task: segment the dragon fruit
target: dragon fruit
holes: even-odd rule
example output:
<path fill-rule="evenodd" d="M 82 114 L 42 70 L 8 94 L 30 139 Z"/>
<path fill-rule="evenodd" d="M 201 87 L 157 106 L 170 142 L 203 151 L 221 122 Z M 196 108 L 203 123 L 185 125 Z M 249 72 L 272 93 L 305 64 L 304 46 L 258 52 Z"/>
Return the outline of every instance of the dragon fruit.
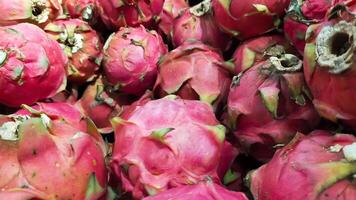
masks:
<path fill-rule="evenodd" d="M 217 184 L 209 182 L 206 183 L 201 183 L 194 185 L 183 186 L 166 191 L 154 196 L 144 198 L 143 200 L 166 200 L 170 199 L 179 200 L 220 200 L 224 199 L 229 200 L 249 200 L 243 193 L 239 192 L 233 192 L 228 190 Z"/>
<path fill-rule="evenodd" d="M 234 146 L 230 143 L 226 141 L 225 141 L 221 154 L 221 156 L 218 168 L 218 175 L 221 181 L 228 189 L 236 191 L 240 191 L 242 190 L 243 182 L 243 178 L 242 173 L 244 172 L 239 164 L 241 163 L 236 162 L 236 160 L 237 156 L 241 153 L 241 151 L 240 147 L 236 147 Z"/>
<path fill-rule="evenodd" d="M 230 143 L 227 141 L 225 141 L 222 151 L 221 158 L 218 169 L 218 174 L 220 179 L 223 180 L 226 174 L 230 169 L 237 155 L 240 153 L 239 150 Z"/>
<path fill-rule="evenodd" d="M 228 35 L 222 32 L 217 26 L 213 18 L 210 3 L 210 1 L 204 1 L 199 4 L 189 9 L 186 9 L 179 17 L 174 20 L 172 31 L 172 41 L 174 46 L 177 47 L 184 43 L 184 41 L 189 40 L 197 40 L 201 41 L 206 44 L 223 51 L 228 50 L 231 39 Z"/>
<path fill-rule="evenodd" d="M 59 119 L 59 118 L 63 119 L 67 123 L 79 130 L 85 132 L 87 128 L 86 122 L 84 121 L 80 111 L 68 103 L 57 102 L 51 103 L 44 103 L 40 102 L 35 104 L 35 105 L 31 107 L 24 105 L 22 105 L 23 109 L 17 111 L 14 115 L 20 115 L 25 116 L 35 114 L 44 113 L 49 117 L 53 119 Z"/>
<path fill-rule="evenodd" d="M 1 4 L 0 11 L 1 14 L 0 19 L 0 26 L 12 25 L 27 22 L 42 26 L 55 19 L 63 14 L 62 8 L 60 4 L 61 0 L 13 0 L 9 1 L 5 0 L 0 0 L 0 6 Z"/>
<path fill-rule="evenodd" d="M 318 114 L 314 109 L 310 100 L 304 79 L 302 69 L 302 61 L 297 57 L 291 54 L 287 53 L 273 56 L 268 59 L 257 64 L 235 77 L 228 98 L 228 120 L 230 125 L 235 131 L 234 133 L 247 153 L 261 161 L 267 161 L 273 154 L 275 145 L 282 145 L 289 142 L 293 138 L 297 131 L 306 132 L 314 128 L 318 123 Z"/>
<path fill-rule="evenodd" d="M 352 85 L 356 84 L 356 56 L 355 52 L 356 44 L 356 28 L 355 26 L 356 20 L 353 13 L 339 11 L 335 13 L 336 17 L 322 23 L 310 26 L 308 30 L 307 42 L 305 50 L 304 61 L 304 72 L 307 83 L 312 93 L 314 105 L 321 116 L 331 121 L 344 123 L 356 129 L 356 107 L 353 105 L 356 98 L 356 92 L 352 89 Z"/>
<path fill-rule="evenodd" d="M 78 90 L 74 88 L 66 90 L 65 90 L 57 94 L 51 98 L 46 100 L 48 101 L 46 102 L 59 102 L 72 104 L 72 105 L 76 103 L 78 99 Z"/>
<path fill-rule="evenodd" d="M 158 17 L 162 11 L 164 2 L 164 0 L 152 0 L 148 1 L 144 0 L 128 0 L 124 1 L 110 0 L 97 0 L 97 5 L 101 18 L 107 27 L 114 30 L 118 29 L 119 27 L 128 26 L 138 26 L 141 24 L 147 26 L 152 25 L 153 23 Z"/>
<path fill-rule="evenodd" d="M 328 132 L 324 131 L 315 131 L 308 136 L 298 134 L 288 145 L 281 149 L 276 153 L 271 161 L 250 174 L 250 188 L 255 199 L 262 200 L 304 200 L 308 199 L 313 200 L 341 199 L 346 200 L 351 200 L 355 199 L 356 193 L 355 177 L 356 171 L 356 139 L 353 135 L 342 134 L 332 135 Z"/>
<path fill-rule="evenodd" d="M 148 89 L 153 86 L 157 76 L 157 63 L 162 55 L 168 51 L 166 46 L 163 42 L 162 38 L 154 31 L 148 31 L 142 26 L 134 28 L 133 27 L 121 28 L 118 32 L 111 35 L 104 46 L 104 50 L 103 66 L 107 81 L 112 87 L 125 93 L 140 96 Z"/>
<path fill-rule="evenodd" d="M 105 133 L 112 132 L 112 128 L 111 126 L 110 119 L 121 113 L 123 109 L 123 105 L 127 105 L 131 102 L 127 96 L 121 94 L 111 93 L 105 90 L 105 87 L 100 76 L 96 81 L 96 82 L 88 86 L 84 92 L 83 95 L 79 101 L 77 101 L 76 105 L 83 114 L 83 115 L 87 116 L 92 119 L 95 124 L 100 130 L 101 133 Z"/>
<path fill-rule="evenodd" d="M 96 22 L 96 18 L 98 17 L 98 10 L 97 12 L 96 1 L 98 0 L 63 0 L 63 6 L 65 10 L 65 12 L 67 12 L 71 18 L 78 18 L 83 20 L 89 23 Z"/>
<path fill-rule="evenodd" d="M 281 35 L 272 35 L 268 36 L 263 36 L 257 37 L 253 39 L 248 40 L 239 45 L 235 51 L 232 59 L 233 63 L 231 71 L 236 75 L 248 69 L 253 66 L 259 62 L 267 60 L 269 56 L 283 52 L 294 53 L 295 51 Z"/>
<path fill-rule="evenodd" d="M 165 36 L 170 37 L 170 33 L 173 28 L 173 23 L 174 19 L 178 17 L 185 9 L 189 8 L 189 4 L 188 4 L 187 0 L 165 0 L 163 5 L 163 9 L 159 17 L 159 22 L 158 27 L 159 25 L 159 30 L 162 31 Z"/>
<path fill-rule="evenodd" d="M 287 40 L 292 44 L 293 44 L 298 51 L 300 55 L 303 55 L 304 54 L 305 42 L 305 36 L 309 25 L 305 23 L 298 21 L 289 15 L 287 15 L 284 19 L 284 34 Z"/>
<path fill-rule="evenodd" d="M 345 0 L 306 0 L 302 1 L 296 0 L 291 0 L 291 3 L 287 11 L 287 15 L 284 20 L 284 33 L 286 37 L 298 50 L 301 55 L 303 55 L 305 46 L 305 38 L 308 27 L 313 24 L 320 22 L 324 19 L 328 10 L 337 4 L 342 2 Z"/>
<path fill-rule="evenodd" d="M 238 0 L 212 0 L 212 6 L 214 13 L 215 19 L 220 28 L 231 35 L 240 39 L 244 39 L 249 38 L 269 32 L 276 29 L 279 25 L 281 21 L 280 18 L 284 15 L 285 11 L 289 6 L 290 0 L 272 0 L 268 1 L 262 0 L 244 0 L 246 1 Z"/>
<path fill-rule="evenodd" d="M 154 87 L 154 91 L 157 96 L 162 97 L 168 94 L 174 94 L 179 96 L 184 99 L 199 100 L 212 104 L 215 107 L 224 100 L 227 95 L 231 81 L 230 75 L 225 69 L 223 58 L 213 49 L 197 41 L 195 42 L 187 42 L 170 52 L 161 59 L 159 65 L 159 71 L 156 83 Z"/>
<path fill-rule="evenodd" d="M 115 176 L 119 178 L 123 186 L 124 190 L 132 192 L 134 197 L 138 199 L 148 195 L 153 195 L 171 188 L 177 187 L 183 185 L 195 184 L 200 182 L 210 180 L 218 182 L 219 180 L 217 172 L 225 137 L 225 127 L 219 124 L 213 112 L 212 108 L 208 104 L 198 101 L 177 99 L 176 96 L 171 95 L 161 99 L 152 101 L 144 100 L 134 104 L 120 116 L 122 118 L 114 118 L 112 122 L 115 129 L 115 141 L 111 163 L 111 169 Z"/>
<path fill-rule="evenodd" d="M 338 3 L 341 3 L 346 0 L 307 0 L 303 1 L 291 0 L 291 4 L 289 9 L 289 13 L 291 11 L 296 11 L 292 13 L 295 14 L 297 13 L 300 14 L 298 18 L 303 19 L 314 22 L 323 21 L 329 9 L 334 6 Z"/>
<path fill-rule="evenodd" d="M 79 111 L 67 104 L 55 103 L 57 104 L 41 104 L 34 108 L 26 107 L 27 111 L 21 111 L 16 114 L 0 117 L 0 158 L 1 162 L 0 171 L 1 180 L 0 181 L 0 199 L 22 199 L 26 198 L 37 199 L 71 199 L 76 200 L 89 199 L 93 200 L 101 198 L 105 194 L 106 188 L 107 174 L 104 158 L 106 151 L 103 141 L 100 135 L 93 126 L 89 123 L 85 131 L 81 125 Z"/>
<path fill-rule="evenodd" d="M 67 59 L 58 43 L 49 38 L 46 33 L 36 26 L 31 24 L 22 23 L 12 26 L 0 27 L 0 56 L 0 103 L 4 104 L 8 106 L 16 107 L 22 104 L 32 104 L 39 100 L 51 97 L 66 87 L 66 67 Z"/>
<path fill-rule="evenodd" d="M 71 19 L 67 20 L 58 20 L 51 23 L 47 25 L 44 29 L 50 36 L 50 37 L 58 42 L 61 46 L 65 53 L 69 59 L 68 68 L 68 81 L 76 83 L 84 83 L 88 81 L 92 81 L 95 77 L 100 65 L 102 57 L 101 50 L 103 45 L 100 37 L 95 30 L 90 27 L 90 25 L 83 21 L 78 19 Z"/>

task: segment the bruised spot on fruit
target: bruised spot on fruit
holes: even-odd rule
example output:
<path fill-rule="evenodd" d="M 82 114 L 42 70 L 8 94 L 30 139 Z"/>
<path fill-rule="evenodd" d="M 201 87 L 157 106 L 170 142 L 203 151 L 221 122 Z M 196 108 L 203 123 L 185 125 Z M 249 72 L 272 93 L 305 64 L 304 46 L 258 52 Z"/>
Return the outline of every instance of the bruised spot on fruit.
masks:
<path fill-rule="evenodd" d="M 336 24 L 328 26 L 323 27 L 320 32 L 316 40 L 316 45 L 317 61 L 320 67 L 329 68 L 329 72 L 334 74 L 338 74 L 348 69 L 352 66 L 355 55 L 356 41 L 356 27 L 354 22 L 341 21 Z"/>

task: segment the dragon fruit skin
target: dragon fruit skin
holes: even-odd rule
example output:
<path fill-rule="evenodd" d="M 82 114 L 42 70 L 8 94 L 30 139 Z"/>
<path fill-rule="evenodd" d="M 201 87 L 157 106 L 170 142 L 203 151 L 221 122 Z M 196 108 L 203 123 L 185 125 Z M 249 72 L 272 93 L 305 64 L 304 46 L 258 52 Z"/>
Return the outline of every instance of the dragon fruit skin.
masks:
<path fill-rule="evenodd" d="M 100 130 L 103 133 L 112 132 L 112 128 L 111 126 L 110 119 L 116 116 L 123 111 L 123 105 L 127 105 L 131 102 L 127 96 L 119 94 L 114 94 L 107 92 L 100 76 L 96 81 L 96 82 L 88 86 L 84 92 L 83 96 L 75 104 L 82 113 L 90 118 Z"/>
<path fill-rule="evenodd" d="M 305 35 L 306 37 L 308 27 L 313 24 L 320 22 L 324 20 L 328 11 L 333 7 L 338 4 L 344 2 L 344 0 L 308 0 L 303 1 L 291 0 L 291 3 L 288 9 L 286 17 L 284 19 L 284 33 L 286 37 L 297 49 L 302 56 L 304 54 L 305 42 Z"/>
<path fill-rule="evenodd" d="M 0 39 L 0 93 L 0 103 L 4 104 L 8 106 L 16 107 L 22 104 L 32 104 L 39 100 L 51 97 L 65 88 L 66 84 L 66 68 L 67 58 L 63 53 L 58 43 L 50 39 L 44 31 L 34 25 L 25 23 L 0 28 L 0 33 L 2 36 Z"/>
<path fill-rule="evenodd" d="M 289 16 L 286 16 L 284 19 L 284 32 L 285 36 L 295 47 L 298 51 L 300 55 L 303 55 L 304 53 L 305 43 L 305 39 L 307 28 L 308 30 L 308 25 L 304 23 L 298 21 Z"/>
<path fill-rule="evenodd" d="M 69 124 L 77 129 L 82 131 L 86 131 L 87 127 L 85 120 L 84 122 L 83 120 L 81 112 L 70 104 L 68 103 L 57 102 L 53 103 L 43 103 L 39 102 L 34 105 L 35 106 L 29 107 L 24 107 L 27 109 L 22 109 L 16 112 L 15 115 L 21 115 L 23 116 L 30 115 L 35 111 L 40 113 L 44 113 L 51 118 L 56 119 L 62 118 L 63 119 Z"/>
<path fill-rule="evenodd" d="M 135 104 L 121 115 L 121 118 L 114 118 L 113 122 L 115 129 L 115 142 L 113 150 L 113 155 L 111 163 L 111 168 L 115 176 L 119 178 L 123 186 L 124 190 L 132 192 L 135 198 L 142 198 L 143 196 L 152 195 L 177 186 L 197 183 L 208 179 L 215 181 L 219 181 L 217 171 L 224 142 L 225 132 L 225 128 L 217 121 L 211 108 L 208 104 L 198 101 L 175 99 L 176 97 L 172 95 L 162 99 L 151 101 L 146 100 Z"/>
<path fill-rule="evenodd" d="M 84 83 L 88 81 L 92 81 L 95 77 L 97 72 L 99 69 L 102 57 L 101 50 L 103 46 L 102 42 L 100 37 L 96 31 L 92 29 L 88 23 L 78 19 L 70 19 L 66 20 L 57 20 L 53 22 L 48 24 L 44 29 L 50 37 L 58 42 L 61 46 L 65 53 L 69 59 L 68 68 L 68 81 L 76 83 Z"/>
<path fill-rule="evenodd" d="M 163 5 L 163 9 L 159 17 L 159 22 L 158 26 L 160 31 L 169 38 L 170 38 L 170 33 L 173 28 L 173 23 L 174 19 L 178 17 L 184 10 L 189 8 L 189 5 L 187 0 L 165 0 Z"/>
<path fill-rule="evenodd" d="M 224 144 L 221 155 L 221 157 L 218 169 L 218 173 L 220 180 L 223 180 L 225 175 L 232 166 L 233 163 L 235 159 L 240 152 L 240 150 L 227 141 L 225 141 Z"/>
<path fill-rule="evenodd" d="M 245 39 L 264 34 L 271 31 L 275 29 L 279 26 L 280 20 L 279 18 L 283 16 L 290 3 L 290 0 L 274 0 L 270 1 L 258 0 L 243 1 L 239 0 L 212 0 L 212 6 L 214 13 L 215 19 L 220 28 L 231 35 L 240 39 Z"/>
<path fill-rule="evenodd" d="M 221 102 L 223 102 L 228 92 L 231 81 L 230 75 L 225 69 L 223 57 L 209 46 L 205 45 L 197 41 L 195 42 L 186 42 L 177 48 L 167 54 L 160 60 L 158 76 L 154 88 L 154 92 L 160 97 L 170 94 L 174 94 L 184 99 L 196 100 L 200 100 L 216 106 Z"/>
<path fill-rule="evenodd" d="M 283 36 L 279 35 L 269 35 L 267 36 L 262 36 L 247 40 L 238 46 L 233 55 L 233 61 L 234 65 L 232 71 L 234 75 L 238 75 L 239 73 L 249 69 L 249 68 L 253 66 L 259 62 L 266 60 L 268 57 L 269 51 L 273 51 L 273 47 L 279 45 L 285 49 L 279 49 L 286 52 L 294 53 L 295 50 L 288 43 Z"/>
<path fill-rule="evenodd" d="M 227 188 L 230 190 L 237 191 L 241 191 L 243 188 L 243 174 L 246 174 L 243 169 L 240 165 L 240 163 L 236 162 L 236 159 L 238 155 L 242 153 L 242 151 L 240 147 L 236 147 L 231 144 L 230 142 L 226 141 L 225 140 L 223 148 L 221 152 L 221 156 L 218 168 L 218 175 L 221 181 L 225 186 Z"/>
<path fill-rule="evenodd" d="M 312 95 L 314 105 L 321 116 L 333 122 L 339 122 L 344 123 L 352 128 L 356 128 L 356 107 L 353 105 L 356 98 L 356 92 L 349 87 L 356 83 L 356 56 L 355 52 L 356 44 L 356 30 L 354 25 L 355 21 L 353 14 L 346 12 L 340 12 L 338 17 L 322 23 L 310 26 L 308 30 L 309 34 L 306 39 L 307 42 L 304 57 L 304 74 Z"/>
<path fill-rule="evenodd" d="M 2 164 L 0 167 L 0 186 L 1 190 L 0 195 L 1 199 L 19 199 L 29 196 L 35 199 L 74 199 L 72 200 L 88 199 L 95 200 L 100 198 L 105 194 L 107 177 L 107 171 L 105 166 L 104 157 L 106 153 L 105 147 L 102 139 L 100 135 L 89 123 L 85 133 L 82 129 L 78 129 L 79 125 L 76 125 L 79 112 L 68 104 L 41 104 L 36 108 L 26 108 L 30 111 L 21 111 L 17 114 L 0 117 L 1 128 L 0 151 L 1 152 L 0 159 Z M 14 137 L 5 137 L 10 134 Z"/>
<path fill-rule="evenodd" d="M 152 0 L 148 2 L 144 0 L 130 0 L 126 1 L 106 0 L 97 0 L 97 5 L 101 18 L 106 25 L 110 29 L 117 30 L 119 27 L 128 26 L 134 27 L 142 24 L 146 26 L 152 25 L 153 21 L 155 21 L 161 13 L 163 8 L 164 0 Z"/>
<path fill-rule="evenodd" d="M 200 183 L 195 185 L 189 185 L 171 189 L 167 191 L 161 193 L 157 195 L 144 198 L 143 200 L 165 200 L 169 199 L 180 200 L 185 200 L 189 199 L 193 200 L 219 200 L 223 199 L 234 200 L 249 200 L 243 193 L 239 192 L 233 192 L 228 190 L 217 184 L 213 183 Z"/>
<path fill-rule="evenodd" d="M 11 2 L 4 0 L 0 0 L 0 6 L 1 4 L 0 11 L 1 14 L 0 19 L 0 25 L 2 26 L 13 25 L 26 22 L 32 23 L 37 25 L 42 26 L 51 21 L 55 19 L 63 13 L 61 5 L 59 0 L 11 0 Z"/>
<path fill-rule="evenodd" d="M 221 31 L 216 24 L 214 20 L 210 6 L 205 4 L 205 2 L 201 2 L 201 3 L 189 9 L 187 9 L 178 17 L 174 20 L 171 35 L 172 33 L 172 41 L 174 46 L 177 47 L 181 45 L 188 40 L 197 40 L 218 49 L 222 51 L 228 50 L 231 42 L 231 38 L 226 34 Z"/>
<path fill-rule="evenodd" d="M 319 118 L 309 99 L 304 80 L 302 70 L 302 61 L 292 54 L 283 54 L 279 58 L 272 56 L 268 60 L 258 63 L 244 72 L 235 77 L 228 97 L 228 104 L 229 126 L 235 131 L 234 134 L 240 142 L 244 150 L 252 156 L 261 161 L 268 161 L 273 154 L 275 145 L 288 143 L 298 131 L 305 132 L 312 130 L 318 124 Z"/>
<path fill-rule="evenodd" d="M 354 199 L 356 192 L 356 188 L 354 182 L 356 172 L 355 157 L 355 151 L 356 139 L 353 135 L 341 134 L 333 135 L 326 131 L 315 131 L 307 136 L 298 133 L 288 145 L 277 151 L 272 160 L 255 171 L 250 174 L 250 188 L 255 199 L 264 200 L 285 200 L 283 199 L 298 200 L 313 199 L 318 200 L 339 199 L 350 200 Z M 347 158 L 353 154 L 354 158 Z M 348 149 L 353 151 L 346 151 Z"/>
<path fill-rule="evenodd" d="M 109 84 L 114 87 L 125 93 L 140 96 L 149 88 L 153 86 L 157 76 L 157 64 L 161 56 L 165 54 L 168 50 L 161 37 L 154 31 L 148 31 L 142 26 L 134 28 L 130 27 L 126 28 L 122 28 L 116 33 L 110 36 L 104 47 L 104 52 L 103 64 L 105 76 Z"/>
<path fill-rule="evenodd" d="M 72 105 L 74 105 L 78 100 L 78 90 L 75 88 L 70 88 L 72 89 L 65 90 L 57 94 L 48 100 L 48 102 L 57 102 L 68 103 Z"/>
<path fill-rule="evenodd" d="M 94 22 L 95 22 L 98 14 L 96 3 L 97 0 L 63 0 L 63 6 L 66 12 L 68 13 L 71 18 L 78 18 L 89 23 Z"/>
<path fill-rule="evenodd" d="M 329 9 L 339 3 L 346 1 L 347 0 L 305 0 L 307 1 L 303 1 L 299 9 L 300 9 L 303 16 L 304 17 L 308 20 L 319 21 L 319 22 L 324 20 L 327 13 Z"/>

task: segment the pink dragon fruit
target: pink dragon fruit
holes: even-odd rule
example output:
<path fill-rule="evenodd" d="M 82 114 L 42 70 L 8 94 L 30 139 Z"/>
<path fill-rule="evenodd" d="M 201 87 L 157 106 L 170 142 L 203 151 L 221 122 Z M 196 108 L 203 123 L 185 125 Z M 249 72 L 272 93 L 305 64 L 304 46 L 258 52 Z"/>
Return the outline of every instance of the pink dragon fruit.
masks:
<path fill-rule="evenodd" d="M 62 48 L 69 59 L 68 68 L 68 80 L 72 82 L 80 84 L 88 81 L 92 81 L 95 77 L 97 72 L 99 69 L 102 57 L 101 50 L 103 45 L 100 37 L 97 32 L 90 27 L 90 25 L 83 21 L 78 19 L 71 19 L 67 20 L 58 20 L 51 23 L 47 25 L 44 29 L 50 36 L 53 39 L 60 43 Z"/>
<path fill-rule="evenodd" d="M 140 96 L 148 89 L 153 86 L 157 76 L 157 63 L 162 55 L 167 52 L 167 48 L 162 39 L 155 31 L 148 31 L 142 26 L 134 28 L 130 27 L 122 28 L 116 33 L 111 35 L 104 47 L 104 53 L 103 66 L 107 81 L 113 88 L 129 94 Z"/>
<path fill-rule="evenodd" d="M 215 18 L 217 23 L 221 29 L 235 37 L 242 39 L 250 38 L 255 36 L 264 34 L 277 28 L 281 22 L 280 17 L 284 16 L 285 10 L 289 7 L 290 0 L 272 0 L 268 1 L 262 0 L 244 0 L 246 1 L 238 0 L 212 0 L 212 6 L 214 13 Z"/>
<path fill-rule="evenodd" d="M 288 9 L 287 14 L 284 20 L 284 33 L 286 37 L 298 50 L 301 55 L 303 55 L 305 46 L 305 38 L 307 30 L 310 25 L 315 23 L 320 22 L 324 19 L 327 12 L 330 8 L 339 3 L 341 3 L 345 0 L 306 0 L 302 1 L 296 0 L 291 0 L 291 3 Z"/>
<path fill-rule="evenodd" d="M 59 119 L 59 118 L 63 119 L 67 123 L 79 130 L 85 132 L 87 128 L 86 122 L 84 121 L 80 111 L 74 107 L 70 104 L 68 103 L 57 102 L 53 103 L 37 103 L 33 106 L 31 107 L 24 105 L 21 106 L 24 108 L 18 111 L 13 115 L 20 115 L 24 116 L 28 115 L 45 113 L 46 115 L 52 119 Z"/>
<path fill-rule="evenodd" d="M 113 150 L 113 155 L 111 163 L 111 168 L 115 176 L 119 178 L 123 186 L 124 190 L 132 192 L 135 198 L 141 198 L 148 195 L 153 195 L 171 188 L 177 187 L 183 185 L 194 184 L 208 180 L 219 181 L 217 170 L 220 161 L 220 157 L 224 143 L 225 133 L 225 127 L 219 124 L 215 116 L 211 107 L 207 104 L 199 101 L 175 99 L 176 96 L 171 95 L 161 99 L 152 101 L 142 100 L 131 107 L 122 114 L 120 118 L 113 118 L 113 125 L 115 128 L 115 142 Z"/>
<path fill-rule="evenodd" d="M 86 199 L 95 200 L 100 198 L 104 195 L 106 190 L 107 172 L 104 159 L 106 151 L 103 141 L 100 135 L 93 126 L 89 123 L 85 131 L 80 117 L 79 111 L 67 104 L 55 103 L 57 104 L 41 104 L 34 108 L 27 107 L 29 111 L 21 111 L 15 115 L 1 116 L 0 121 L 0 158 L 1 162 L 0 171 L 0 199 L 22 199 L 26 198 L 35 199 L 68 199 L 79 200 Z"/>
<path fill-rule="evenodd" d="M 189 8 L 189 5 L 187 0 L 165 0 L 163 5 L 163 9 L 159 17 L 159 21 L 160 19 L 158 26 L 159 26 L 159 30 L 163 32 L 167 37 L 170 37 L 170 33 L 173 28 L 173 23 L 174 19 L 178 17 L 184 10 Z"/>
<path fill-rule="evenodd" d="M 315 22 L 316 21 L 323 21 L 327 12 L 331 7 L 336 5 L 336 4 L 344 1 L 346 0 L 306 0 L 302 1 L 292 0 L 290 9 L 296 10 L 300 11 L 298 13 L 302 14 L 301 19 L 311 20 Z"/>
<path fill-rule="evenodd" d="M 343 12 L 335 10 L 334 18 L 319 24 L 310 26 L 308 30 L 307 42 L 305 50 L 304 61 L 304 72 L 307 83 L 312 93 L 314 105 L 321 116 L 331 121 L 344 123 L 356 129 L 356 107 L 353 105 L 356 98 L 356 92 L 351 88 L 356 82 L 356 56 L 355 52 L 356 44 L 356 32 L 355 23 L 356 21 L 354 16 L 356 9 L 350 14 L 351 10 Z"/>
<path fill-rule="evenodd" d="M 223 180 L 225 175 L 230 169 L 237 155 L 240 153 L 239 150 L 230 143 L 226 141 L 225 142 L 222 150 L 221 157 L 221 158 L 218 169 L 218 174 L 220 179 Z"/>
<path fill-rule="evenodd" d="M 342 134 L 332 135 L 325 131 L 314 131 L 311 135 L 307 136 L 299 134 L 286 146 L 282 149 L 278 150 L 271 161 L 250 174 L 250 188 L 255 199 L 262 200 L 283 200 L 287 199 L 292 200 L 332 200 L 336 199 L 351 200 L 355 199 L 356 195 L 355 175 L 356 173 L 356 139 L 353 135 Z"/>
<path fill-rule="evenodd" d="M 226 34 L 221 31 L 217 26 L 213 18 L 211 9 L 210 4 L 207 4 L 205 0 L 199 4 L 191 8 L 184 11 L 179 17 L 174 20 L 173 27 L 171 32 L 173 45 L 177 47 L 184 43 L 184 41 L 191 40 L 198 40 L 215 48 L 217 48 L 223 51 L 228 50 L 231 42 L 231 38 Z"/>
<path fill-rule="evenodd" d="M 97 0 L 97 5 L 101 18 L 108 28 L 116 30 L 120 27 L 127 26 L 138 26 L 142 24 L 146 26 L 152 25 L 152 24 L 160 14 L 162 12 L 164 0 L 152 0 L 148 1 L 144 0 L 127 0 L 123 1 L 111 0 Z"/>
<path fill-rule="evenodd" d="M 67 59 L 63 53 L 58 43 L 50 39 L 44 31 L 34 25 L 25 23 L 21 23 L 13 26 L 0 27 L 0 56 L 0 103 L 10 106 L 16 107 L 22 104 L 32 104 L 39 100 L 51 97 L 66 87 L 66 67 Z"/>
<path fill-rule="evenodd" d="M 242 190 L 243 182 L 242 170 L 240 164 L 234 161 L 241 152 L 240 147 L 235 147 L 230 143 L 226 141 L 225 141 L 221 154 L 221 156 L 218 168 L 218 175 L 221 181 L 225 186 L 231 190 L 237 191 L 241 191 Z"/>
<path fill-rule="evenodd" d="M 9 1 L 5 0 L 0 0 L 0 6 L 1 4 L 0 11 L 1 15 L 0 16 L 0 26 L 12 25 L 27 22 L 42 26 L 58 17 L 63 13 L 61 5 L 59 0 L 13 0 Z"/>
<path fill-rule="evenodd" d="M 183 186 L 166 191 L 154 196 L 144 198 L 143 200 L 166 200 L 170 199 L 179 200 L 220 200 L 224 199 L 229 200 L 249 200 L 243 193 L 239 192 L 233 192 L 226 189 L 221 186 L 210 182 L 205 183 L 201 183 L 194 185 Z"/>
<path fill-rule="evenodd" d="M 295 19 L 290 15 L 287 15 L 284 19 L 284 34 L 286 38 L 289 42 L 293 44 L 298 51 L 300 55 L 303 55 L 304 54 L 305 42 L 305 38 L 306 32 L 308 28 L 308 24 L 300 22 Z"/>
<path fill-rule="evenodd" d="M 154 89 L 155 94 L 162 97 L 168 94 L 175 94 L 184 99 L 199 100 L 206 102 L 215 106 L 222 102 L 227 95 L 231 81 L 229 74 L 224 68 L 224 62 L 222 56 L 208 46 L 203 44 L 200 42 L 187 42 L 170 52 L 161 59 L 159 65 L 159 71 L 157 80 Z"/>
<path fill-rule="evenodd" d="M 105 90 L 105 87 L 100 76 L 96 81 L 96 82 L 88 86 L 84 92 L 83 96 L 81 98 L 76 104 L 76 105 L 83 114 L 83 115 L 87 116 L 92 119 L 95 124 L 100 130 L 101 133 L 105 133 L 112 132 L 112 128 L 110 123 L 110 119 L 116 116 L 123 111 L 123 105 L 127 105 L 131 103 L 128 97 L 121 94 L 111 93 Z"/>
<path fill-rule="evenodd" d="M 77 102 L 78 98 L 78 90 L 74 88 L 70 88 L 72 89 L 65 90 L 57 94 L 51 98 L 46 101 L 47 102 L 57 102 L 68 103 L 73 105 Z"/>
<path fill-rule="evenodd" d="M 63 5 L 64 8 L 71 18 L 79 18 L 87 22 L 92 23 L 90 22 L 95 22 L 97 17 L 98 17 L 98 13 L 96 5 L 96 1 L 98 0 L 64 0 Z"/>
<path fill-rule="evenodd" d="M 271 57 L 265 61 L 260 62 L 239 75 L 234 77 L 233 84 L 228 99 L 228 104 L 229 124 L 235 131 L 235 135 L 239 140 L 241 144 L 247 152 L 260 161 L 267 161 L 273 154 L 275 146 L 287 143 L 293 138 L 297 131 L 309 131 L 315 127 L 318 123 L 318 116 L 310 101 L 304 80 L 302 69 L 302 60 L 291 54 L 279 54 Z"/>
<path fill-rule="evenodd" d="M 236 75 L 248 69 L 253 66 L 259 62 L 267 60 L 269 56 L 278 53 L 285 52 L 294 53 L 295 51 L 281 35 L 271 35 L 269 36 L 263 36 L 257 37 L 253 39 L 248 40 L 239 45 L 235 51 L 232 59 L 233 63 L 231 71 Z"/>

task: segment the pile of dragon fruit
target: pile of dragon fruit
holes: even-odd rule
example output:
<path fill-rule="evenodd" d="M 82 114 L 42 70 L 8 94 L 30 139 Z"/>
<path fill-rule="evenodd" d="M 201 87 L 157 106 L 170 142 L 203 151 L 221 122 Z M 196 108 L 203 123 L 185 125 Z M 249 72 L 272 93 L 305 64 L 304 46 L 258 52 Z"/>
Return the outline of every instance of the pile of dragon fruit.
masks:
<path fill-rule="evenodd" d="M 177 0 L 0 0 L 0 200 L 250 200 L 356 200 L 356 0 L 209 0 L 199 1 Z"/>

